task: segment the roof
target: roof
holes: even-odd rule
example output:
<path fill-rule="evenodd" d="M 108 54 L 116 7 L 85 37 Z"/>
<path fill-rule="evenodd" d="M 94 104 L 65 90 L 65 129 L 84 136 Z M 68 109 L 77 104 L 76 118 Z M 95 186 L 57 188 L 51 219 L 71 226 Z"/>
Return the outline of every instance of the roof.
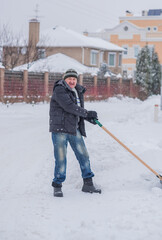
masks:
<path fill-rule="evenodd" d="M 124 21 L 118 24 L 118 25 L 111 29 L 108 30 L 110 31 L 111 30 L 115 31 L 113 30 L 118 30 L 118 28 L 122 27 L 120 26 L 125 26 L 126 25 L 130 27 L 135 30 L 139 30 L 137 31 L 145 29 L 143 28 L 145 27 L 140 27 L 134 24 L 133 23 L 126 20 L 127 21 Z"/>
<path fill-rule="evenodd" d="M 40 46 L 47 47 L 86 47 L 99 49 L 113 51 L 124 51 L 124 49 L 114 44 L 104 40 L 97 38 L 85 36 L 82 34 L 66 28 L 59 26 L 57 27 L 52 29 L 48 29 L 48 30 L 42 32 L 40 40 L 37 45 L 37 46 L 42 47 Z"/>
<path fill-rule="evenodd" d="M 31 63 L 22 65 L 14 68 L 13 70 L 16 71 L 22 71 L 28 68 L 28 71 L 31 72 L 46 72 L 44 71 L 53 72 L 60 72 L 64 73 L 67 69 L 72 68 L 76 70 L 79 74 L 87 72 L 90 73 L 97 73 L 97 72 L 99 69 L 98 68 L 90 67 L 83 65 L 74 59 L 63 54 L 59 53 L 57 54 L 55 54 L 43 59 L 40 59 Z"/>

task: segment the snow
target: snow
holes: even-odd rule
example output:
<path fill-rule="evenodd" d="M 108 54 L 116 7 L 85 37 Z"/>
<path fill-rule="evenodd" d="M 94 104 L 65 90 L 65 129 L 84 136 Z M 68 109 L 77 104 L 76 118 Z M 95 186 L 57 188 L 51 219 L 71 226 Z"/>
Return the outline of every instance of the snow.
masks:
<path fill-rule="evenodd" d="M 98 68 L 90 67 L 88 67 L 80 63 L 76 60 L 63 54 L 59 53 L 57 54 L 55 54 L 44 59 L 42 59 L 32 62 L 29 68 L 28 69 L 29 72 L 46 72 L 44 71 L 53 72 L 60 72 L 64 73 L 67 69 L 74 68 L 79 74 L 88 72 L 89 73 L 96 73 L 100 70 Z M 13 70 L 16 71 L 22 71 L 28 68 L 28 64 L 25 64 L 14 68 Z"/>
<path fill-rule="evenodd" d="M 0 68 L 4 68 L 3 69 L 5 68 L 0 61 Z"/>
<path fill-rule="evenodd" d="M 122 78 L 122 75 L 119 73 L 117 76 L 117 78 Z"/>
<path fill-rule="evenodd" d="M 107 71 L 104 76 L 105 77 L 111 77 L 111 76 Z"/>
<path fill-rule="evenodd" d="M 124 51 L 124 49 L 123 48 L 116 45 L 107 41 L 103 40 L 99 38 L 88 37 L 84 35 L 62 26 L 56 26 L 56 27 L 52 29 L 52 28 L 45 30 L 41 33 L 40 41 L 38 42 L 37 46 L 41 47 L 42 46 L 46 46 L 51 47 L 49 46 L 56 47 L 89 47 L 102 49 L 114 51 Z"/>
<path fill-rule="evenodd" d="M 92 169 L 95 173 L 94 181 L 96 185 L 102 188 L 102 194 L 88 194 L 81 192 L 82 182 L 79 166 L 70 147 L 68 149 L 68 155 L 67 178 L 63 186 L 64 198 L 54 198 L 51 185 L 54 163 L 51 136 L 48 130 L 49 103 L 43 103 L 35 105 L 21 103 L 4 105 L 0 103 L 0 131 L 1 135 L 0 148 L 0 240 L 47 240 L 52 239 L 65 240 L 99 240 L 103 239 L 116 240 L 140 240 L 144 239 L 155 240 L 161 240 L 162 232 L 161 224 L 162 220 L 161 208 L 162 196 L 161 185 L 158 178 L 99 127 L 86 122 L 87 136 L 85 140 L 90 156 Z M 85 109 L 98 111 L 100 122 L 144 161 L 156 171 L 162 174 L 162 111 L 159 111 L 158 122 L 154 122 L 154 105 L 159 104 L 160 96 L 154 96 L 143 102 L 141 100 L 121 97 L 110 98 L 106 101 L 85 103 Z"/>

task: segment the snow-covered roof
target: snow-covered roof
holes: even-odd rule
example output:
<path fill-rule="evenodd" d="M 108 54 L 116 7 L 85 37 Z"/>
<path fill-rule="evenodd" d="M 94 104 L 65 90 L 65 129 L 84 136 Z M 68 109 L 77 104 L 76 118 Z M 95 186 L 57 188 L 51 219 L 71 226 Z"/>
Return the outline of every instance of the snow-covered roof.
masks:
<path fill-rule="evenodd" d="M 58 27 L 51 29 L 46 30 L 42 32 L 40 39 L 42 39 L 38 42 L 37 46 L 52 47 L 86 47 L 100 49 L 112 51 L 124 51 L 124 49 L 114 44 L 107 41 L 103 40 L 99 38 L 96 38 L 85 36 L 82 34 L 66 28 L 59 26 Z"/>
<path fill-rule="evenodd" d="M 64 73 L 67 69 L 72 68 L 76 70 L 79 74 L 87 72 L 90 73 L 97 73 L 97 72 L 99 69 L 98 68 L 88 67 L 84 65 L 83 65 L 76 60 L 63 54 L 59 53 L 50 56 L 44 59 L 40 59 L 31 63 L 22 65 L 14 68 L 13 70 L 16 71 L 22 71 L 26 69 L 28 69 L 29 72 L 46 72 L 44 71 L 53 72 L 60 72 Z"/>

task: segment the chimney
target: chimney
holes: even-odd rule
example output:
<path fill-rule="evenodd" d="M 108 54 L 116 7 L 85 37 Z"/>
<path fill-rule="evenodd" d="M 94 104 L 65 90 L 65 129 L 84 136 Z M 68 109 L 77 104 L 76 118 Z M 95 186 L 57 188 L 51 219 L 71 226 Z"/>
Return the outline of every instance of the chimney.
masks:
<path fill-rule="evenodd" d="M 34 46 L 32 47 L 36 47 L 36 45 L 39 41 L 40 24 L 40 22 L 36 19 L 31 19 L 29 22 L 29 40 L 28 44 Z"/>
<path fill-rule="evenodd" d="M 84 36 L 88 36 L 88 31 L 86 29 L 83 33 Z"/>
<path fill-rule="evenodd" d="M 126 16 L 128 17 L 133 16 L 133 13 L 128 10 L 126 10 Z"/>
<path fill-rule="evenodd" d="M 142 11 L 142 16 L 147 16 L 148 14 L 149 13 L 145 10 Z"/>

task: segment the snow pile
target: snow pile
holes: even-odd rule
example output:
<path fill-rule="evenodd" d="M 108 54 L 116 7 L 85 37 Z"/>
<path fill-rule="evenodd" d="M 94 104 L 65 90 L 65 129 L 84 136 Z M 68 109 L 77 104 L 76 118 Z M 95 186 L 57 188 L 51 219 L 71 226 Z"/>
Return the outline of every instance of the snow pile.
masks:
<path fill-rule="evenodd" d="M 83 65 L 76 60 L 65 55 L 60 53 L 47 57 L 48 58 L 38 60 L 31 63 L 22 65 L 14 68 L 13 70 L 16 71 L 22 71 L 28 68 L 28 71 L 31 72 L 46 72 L 44 71 L 53 72 L 59 72 L 63 73 L 68 69 L 72 68 L 76 70 L 79 74 L 84 73 L 97 73 L 99 69 L 97 68 L 89 67 L 85 67 L 87 66 Z"/>
<path fill-rule="evenodd" d="M 50 135 L 48 131 L 48 124 L 49 104 L 32 105 L 21 103 L 7 106 L 1 103 L 0 108 L 1 121 L 0 128 L 1 137 L 0 146 L 0 239 L 5 240 L 41 240 L 57 239 L 62 240 L 93 240 L 109 239 L 118 240 L 140 240 L 144 239 L 155 240 L 161 240 L 162 232 L 161 224 L 162 218 L 161 210 L 162 192 L 161 185 L 155 175 L 151 172 L 132 156 L 99 127 L 86 122 L 87 136 L 85 140 L 91 160 L 91 166 L 95 174 L 94 182 L 102 188 L 102 194 L 86 194 L 81 192 L 82 182 L 78 162 L 69 146 L 68 155 L 67 178 L 63 186 L 64 198 L 53 198 L 51 183 L 53 176 L 53 148 Z M 124 98 L 121 96 L 117 98 L 112 98 L 102 102 L 85 102 L 85 108 L 89 110 L 97 110 L 99 117 L 99 121 L 110 131 L 158 173 L 162 173 L 162 165 L 161 161 L 162 151 L 162 111 L 159 110 L 158 122 L 154 122 L 154 105 L 160 103 L 160 96 L 154 96 L 143 102 L 137 99 Z"/>

